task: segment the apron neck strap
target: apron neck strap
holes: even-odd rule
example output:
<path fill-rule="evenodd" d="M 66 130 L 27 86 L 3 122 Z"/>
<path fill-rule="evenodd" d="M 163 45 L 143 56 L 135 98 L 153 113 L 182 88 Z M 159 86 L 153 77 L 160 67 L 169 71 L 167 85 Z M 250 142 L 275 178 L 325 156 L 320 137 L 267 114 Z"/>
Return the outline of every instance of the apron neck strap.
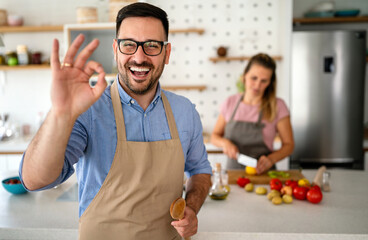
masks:
<path fill-rule="evenodd" d="M 263 115 L 262 109 L 259 114 L 259 115 L 258 119 L 257 124 L 261 124 L 262 119 Z"/>
<path fill-rule="evenodd" d="M 118 79 L 114 81 L 111 87 L 111 95 L 114 113 L 116 124 L 117 133 L 117 137 L 118 141 L 126 141 L 126 134 L 125 125 L 120 97 L 118 90 Z"/>
<path fill-rule="evenodd" d="M 165 94 L 161 91 L 161 96 L 163 103 L 167 120 L 168 122 L 169 127 L 172 140 L 173 139 L 178 139 L 179 137 L 179 136 L 176 125 L 174 117 L 172 111 L 171 107 L 167 98 Z"/>
<path fill-rule="evenodd" d="M 238 108 L 238 107 L 244 96 L 244 94 L 242 94 L 237 103 L 236 104 L 236 105 L 232 113 L 231 117 L 229 121 L 232 121 Z"/>

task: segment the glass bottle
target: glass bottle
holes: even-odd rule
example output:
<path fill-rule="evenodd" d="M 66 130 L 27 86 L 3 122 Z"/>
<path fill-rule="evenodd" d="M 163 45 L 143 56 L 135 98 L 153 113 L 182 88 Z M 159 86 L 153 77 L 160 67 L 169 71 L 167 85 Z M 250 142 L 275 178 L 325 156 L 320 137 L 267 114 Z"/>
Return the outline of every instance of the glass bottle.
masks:
<path fill-rule="evenodd" d="M 330 172 L 323 172 L 322 187 L 322 191 L 327 192 L 331 191 L 330 190 Z"/>
<path fill-rule="evenodd" d="M 213 178 L 213 183 L 209 193 L 210 198 L 216 200 L 225 200 L 229 193 L 229 191 L 225 186 L 222 181 L 221 164 L 222 163 L 216 163 L 215 168 L 215 170 Z"/>

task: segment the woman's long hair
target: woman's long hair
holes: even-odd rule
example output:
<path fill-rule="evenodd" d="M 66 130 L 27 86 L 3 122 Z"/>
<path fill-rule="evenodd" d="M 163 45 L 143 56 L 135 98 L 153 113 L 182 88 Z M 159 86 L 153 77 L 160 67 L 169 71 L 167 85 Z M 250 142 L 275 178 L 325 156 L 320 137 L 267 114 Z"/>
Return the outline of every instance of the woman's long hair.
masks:
<path fill-rule="evenodd" d="M 263 53 L 259 53 L 259 54 L 253 56 L 249 61 L 244 71 L 243 77 L 248 72 L 253 64 L 257 64 L 261 66 L 271 70 L 272 72 L 271 80 L 269 85 L 265 90 L 260 107 L 260 111 L 261 110 L 263 114 L 263 118 L 268 121 L 273 121 L 276 116 L 276 64 L 274 60 L 268 55 Z"/>

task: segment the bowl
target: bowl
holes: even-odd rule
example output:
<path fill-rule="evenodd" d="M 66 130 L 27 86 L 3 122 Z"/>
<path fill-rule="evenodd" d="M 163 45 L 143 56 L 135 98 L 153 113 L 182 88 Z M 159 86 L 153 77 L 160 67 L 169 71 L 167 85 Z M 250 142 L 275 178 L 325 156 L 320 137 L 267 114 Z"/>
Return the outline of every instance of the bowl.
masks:
<path fill-rule="evenodd" d="M 5 189 L 9 192 L 13 194 L 22 194 L 27 192 L 27 191 L 20 181 L 20 179 L 17 175 L 16 177 L 12 177 L 2 180 L 2 184 Z"/>
<path fill-rule="evenodd" d="M 7 20 L 9 26 L 22 26 L 23 24 L 23 17 L 19 15 L 8 15 Z"/>
<path fill-rule="evenodd" d="M 353 17 L 359 15 L 360 11 L 359 9 L 344 9 L 342 10 L 336 10 L 335 12 L 335 16 L 338 17 Z"/>

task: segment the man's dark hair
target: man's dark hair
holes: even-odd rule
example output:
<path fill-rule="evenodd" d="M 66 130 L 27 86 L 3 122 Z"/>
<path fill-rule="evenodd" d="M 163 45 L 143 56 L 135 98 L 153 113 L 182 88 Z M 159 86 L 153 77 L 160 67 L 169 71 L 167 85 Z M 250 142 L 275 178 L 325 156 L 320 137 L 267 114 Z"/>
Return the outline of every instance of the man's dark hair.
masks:
<path fill-rule="evenodd" d="M 131 17 L 152 17 L 158 19 L 162 22 L 166 35 L 166 39 L 164 40 L 168 40 L 168 36 L 169 24 L 166 12 L 160 8 L 157 7 L 153 5 L 147 3 L 137 2 L 139 3 L 134 3 L 126 6 L 121 9 L 118 13 L 116 20 L 116 37 L 118 37 L 119 32 L 122 21 L 126 18 Z"/>

